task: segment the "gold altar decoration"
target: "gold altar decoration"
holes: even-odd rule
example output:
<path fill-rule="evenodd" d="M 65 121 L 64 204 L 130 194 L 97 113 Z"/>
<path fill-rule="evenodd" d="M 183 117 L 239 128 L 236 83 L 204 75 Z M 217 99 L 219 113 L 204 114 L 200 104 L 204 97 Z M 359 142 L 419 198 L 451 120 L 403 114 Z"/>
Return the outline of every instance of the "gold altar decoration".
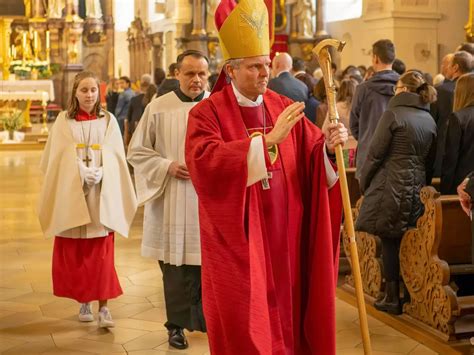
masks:
<path fill-rule="evenodd" d="M 0 63 L 2 70 L 3 80 L 8 80 L 10 72 L 11 52 L 10 44 L 11 28 L 12 19 L 4 18 L 0 18 L 0 59 Z"/>
<path fill-rule="evenodd" d="M 287 16 L 285 0 L 276 0 L 275 3 L 275 25 L 274 32 L 284 31 L 286 29 L 287 23 Z"/>
<path fill-rule="evenodd" d="M 368 233 L 355 231 L 355 233 L 359 258 L 359 262 L 361 271 L 363 289 L 365 294 L 373 298 L 373 301 L 378 298 L 384 286 L 382 273 L 381 250 L 381 242 L 379 237 Z M 342 232 L 342 238 L 344 251 L 350 262 L 350 244 L 349 235 L 345 225 Z M 361 196 L 352 212 L 354 221 L 357 219 L 363 198 Z M 346 278 L 346 282 L 352 287 L 354 287 L 354 280 L 352 275 L 348 275 Z"/>
<path fill-rule="evenodd" d="M 468 21 L 464 28 L 466 32 L 466 40 L 471 43 L 474 42 L 474 27 L 473 29 L 474 23 L 473 25 L 474 19 L 474 0 L 469 0 L 469 16 Z"/>

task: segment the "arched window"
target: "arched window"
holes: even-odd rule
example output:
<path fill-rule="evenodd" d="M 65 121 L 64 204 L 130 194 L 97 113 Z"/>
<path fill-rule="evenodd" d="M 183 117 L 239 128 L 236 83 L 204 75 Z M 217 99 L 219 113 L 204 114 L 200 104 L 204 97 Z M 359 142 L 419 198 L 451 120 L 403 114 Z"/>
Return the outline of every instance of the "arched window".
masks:
<path fill-rule="evenodd" d="M 325 2 L 325 22 L 331 22 L 352 19 L 361 17 L 362 14 L 363 0 L 330 0 Z"/>

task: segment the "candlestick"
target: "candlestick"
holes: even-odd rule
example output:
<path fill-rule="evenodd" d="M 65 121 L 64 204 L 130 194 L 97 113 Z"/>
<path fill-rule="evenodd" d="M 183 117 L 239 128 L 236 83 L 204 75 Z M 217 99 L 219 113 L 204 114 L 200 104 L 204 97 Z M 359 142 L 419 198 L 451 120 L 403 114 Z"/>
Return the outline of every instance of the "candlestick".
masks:
<path fill-rule="evenodd" d="M 50 47 L 50 31 L 48 31 L 50 30 L 46 31 L 46 49 L 49 49 Z"/>
<path fill-rule="evenodd" d="M 38 35 L 37 31 L 34 31 L 34 56 L 36 61 L 38 56 L 38 54 L 37 56 L 38 52 Z"/>
<path fill-rule="evenodd" d="M 22 41 L 22 56 L 23 62 L 26 58 L 26 54 L 27 40 L 27 36 L 26 32 L 23 32 Z"/>

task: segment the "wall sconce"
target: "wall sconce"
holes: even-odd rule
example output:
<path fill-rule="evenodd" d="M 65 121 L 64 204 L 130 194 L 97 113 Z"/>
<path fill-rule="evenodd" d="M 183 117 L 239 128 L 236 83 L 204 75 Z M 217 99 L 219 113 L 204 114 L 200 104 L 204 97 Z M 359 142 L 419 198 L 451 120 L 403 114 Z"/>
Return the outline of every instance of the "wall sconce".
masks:
<path fill-rule="evenodd" d="M 361 51 L 363 55 L 371 56 L 372 54 L 372 49 L 361 48 Z"/>
<path fill-rule="evenodd" d="M 430 49 L 430 45 L 426 43 L 416 43 L 415 46 L 414 51 L 415 49 L 415 58 L 418 60 L 426 60 L 430 58 L 432 53 Z"/>
<path fill-rule="evenodd" d="M 431 55 L 431 51 L 427 49 L 421 49 L 421 55 L 426 58 L 427 58 Z"/>

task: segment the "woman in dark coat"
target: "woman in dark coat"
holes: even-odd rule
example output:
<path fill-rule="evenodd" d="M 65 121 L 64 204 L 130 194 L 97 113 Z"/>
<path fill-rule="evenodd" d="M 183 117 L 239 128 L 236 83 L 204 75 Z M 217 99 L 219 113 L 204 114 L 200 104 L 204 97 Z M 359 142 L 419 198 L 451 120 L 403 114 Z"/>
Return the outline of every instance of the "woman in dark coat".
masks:
<path fill-rule="evenodd" d="M 399 249 L 402 236 L 408 228 L 415 225 L 423 210 L 419 195 L 421 188 L 431 181 L 433 157 L 435 153 L 436 125 L 429 112 L 429 103 L 436 101 L 436 90 L 426 83 L 422 75 L 414 71 L 410 71 L 401 76 L 395 88 L 395 95 L 389 102 L 388 107 L 380 119 L 370 145 L 367 159 L 361 169 L 360 187 L 364 197 L 356 224 L 356 230 L 379 236 L 382 242 L 383 271 L 386 283 L 386 293 L 384 298 L 374 304 L 377 309 L 395 314 L 401 314 L 399 294 Z"/>
<path fill-rule="evenodd" d="M 456 187 L 463 181 L 467 174 L 474 170 L 474 77 L 474 73 L 468 73 L 459 77 L 456 83 L 454 95 L 454 104 L 453 111 L 448 120 L 448 125 L 446 139 L 445 153 L 442 165 L 440 190 L 442 194 L 456 194 Z"/>

